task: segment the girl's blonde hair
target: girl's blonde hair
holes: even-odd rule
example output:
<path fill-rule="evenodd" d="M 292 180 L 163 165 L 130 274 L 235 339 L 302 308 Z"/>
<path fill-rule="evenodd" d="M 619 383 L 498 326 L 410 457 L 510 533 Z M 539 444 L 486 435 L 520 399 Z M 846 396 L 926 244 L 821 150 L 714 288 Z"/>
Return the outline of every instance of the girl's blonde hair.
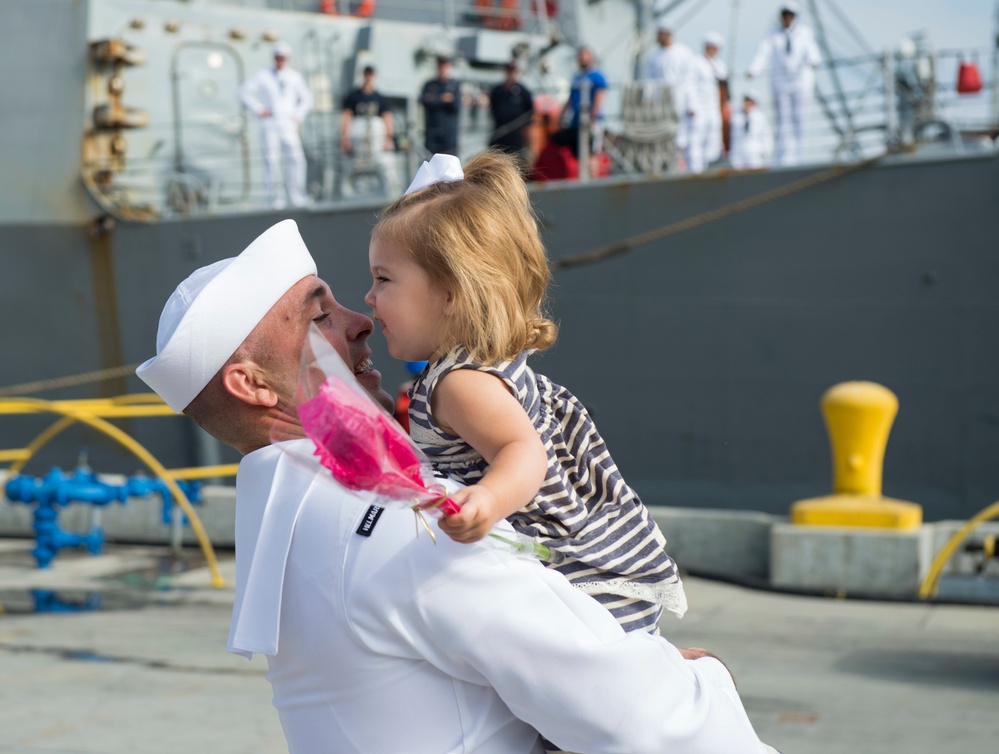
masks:
<path fill-rule="evenodd" d="M 544 315 L 543 307 L 550 271 L 530 199 L 515 157 L 489 150 L 471 159 L 464 167 L 464 180 L 436 184 L 398 199 L 383 211 L 372 234 L 408 249 L 414 260 L 444 289 L 451 293 L 452 305 L 447 328 L 440 341 L 445 348 L 460 344 L 468 349 L 473 359 L 486 363 L 510 359 L 526 349 L 546 349 L 554 343 L 558 326 Z"/>

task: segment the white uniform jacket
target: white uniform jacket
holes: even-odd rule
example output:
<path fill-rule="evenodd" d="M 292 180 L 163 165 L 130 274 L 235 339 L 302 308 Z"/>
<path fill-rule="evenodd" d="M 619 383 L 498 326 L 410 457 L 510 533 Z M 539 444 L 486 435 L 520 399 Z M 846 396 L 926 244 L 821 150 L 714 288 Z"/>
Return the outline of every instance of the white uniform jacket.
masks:
<path fill-rule="evenodd" d="M 708 58 L 700 55 L 694 55 L 691 60 L 690 71 L 690 85 L 692 96 L 692 103 L 690 110 L 705 122 L 717 122 L 720 128 L 721 115 L 718 83 L 713 66 Z"/>
<path fill-rule="evenodd" d="M 761 168 L 769 164 L 774 146 L 773 134 L 766 116 L 758 106 L 752 109 L 748 116 L 741 110 L 733 113 L 731 124 L 731 143 L 730 160 L 733 167 L 739 169 Z"/>
<path fill-rule="evenodd" d="M 262 69 L 245 81 L 239 90 L 239 98 L 242 104 L 258 116 L 265 111 L 270 111 L 274 124 L 290 123 L 297 125 L 303 123 L 313 106 L 313 97 L 302 75 L 296 70 L 286 67 L 279 71 L 273 68 Z M 261 122 L 265 124 L 271 119 L 265 119 Z"/>
<path fill-rule="evenodd" d="M 809 93 L 814 89 L 815 79 L 814 68 L 821 63 L 821 55 L 811 29 L 796 22 L 787 30 L 780 25 L 762 41 L 749 67 L 748 72 L 750 76 L 758 76 L 769 64 L 771 68 L 774 92 L 798 91 Z"/>
<path fill-rule="evenodd" d="M 551 569 L 485 545 L 459 545 L 438 531 L 436 546 L 424 530 L 417 538 L 412 511 L 387 509 L 378 516 L 360 497 L 339 487 L 317 463 L 299 463 L 286 449 L 309 455 L 310 441 L 296 441 L 258 450 L 243 458 L 237 479 L 237 590 L 229 642 L 231 652 L 268 654 L 268 677 L 291 754 L 540 754 L 543 750 L 537 731 L 571 751 L 640 754 L 756 754 L 767 750 L 755 735 L 726 668 L 711 657 L 688 662 L 666 640 L 639 632 L 625 634 L 607 611 Z"/>
<path fill-rule="evenodd" d="M 693 109 L 694 99 L 691 76 L 695 56 L 691 49 L 685 45 L 674 42 L 669 47 L 659 46 L 650 54 L 647 63 L 646 75 L 649 80 L 665 82 L 672 88 L 677 115 L 682 118 L 688 110 Z"/>

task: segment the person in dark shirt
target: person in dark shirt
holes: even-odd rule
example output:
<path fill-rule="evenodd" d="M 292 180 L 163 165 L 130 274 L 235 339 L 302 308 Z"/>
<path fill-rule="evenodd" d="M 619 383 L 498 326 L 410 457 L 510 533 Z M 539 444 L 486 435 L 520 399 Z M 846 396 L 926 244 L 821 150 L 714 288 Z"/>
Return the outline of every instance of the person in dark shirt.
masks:
<path fill-rule="evenodd" d="M 343 100 L 341 120 L 341 149 L 348 154 L 352 154 L 358 147 L 360 142 L 368 135 L 369 128 L 366 118 L 378 118 L 381 122 L 373 121 L 370 129 L 372 138 L 368 148 L 374 153 L 393 150 L 393 116 L 387 98 L 378 93 L 375 87 L 376 72 L 374 66 L 366 66 L 363 70 L 363 80 L 361 86 L 350 91 Z"/>
<path fill-rule="evenodd" d="M 516 61 L 510 61 L 505 66 L 506 77 L 504 81 L 492 89 L 490 96 L 490 107 L 495 129 L 491 135 L 489 146 L 520 156 L 524 149 L 524 130 L 530 123 L 534 113 L 533 96 L 530 90 L 519 82 L 519 70 Z"/>
<path fill-rule="evenodd" d="M 458 156 L 458 132 L 460 97 L 460 83 L 451 78 L 451 59 L 440 55 L 437 59 L 437 77 L 425 83 L 420 100 L 425 112 L 425 147 L 430 154 L 443 153 Z"/>

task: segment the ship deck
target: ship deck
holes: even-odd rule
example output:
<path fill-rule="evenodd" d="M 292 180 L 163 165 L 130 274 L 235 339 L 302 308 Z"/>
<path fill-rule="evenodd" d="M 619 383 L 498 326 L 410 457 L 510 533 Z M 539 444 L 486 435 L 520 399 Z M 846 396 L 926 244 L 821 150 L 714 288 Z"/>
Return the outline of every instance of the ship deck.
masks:
<path fill-rule="evenodd" d="M 233 595 L 234 565 L 231 552 L 220 554 L 221 569 L 230 587 L 216 590 L 194 554 L 185 550 L 186 571 L 161 547 L 113 546 L 101 556 L 63 552 L 46 572 L 34 568 L 28 539 L 4 539 L 0 541 L 0 625 L 2 754 L 133 754 L 173 754 L 177 751 L 210 751 L 214 754 L 268 754 L 286 751 L 260 657 L 250 662 L 224 652 Z M 698 578 L 686 579 L 691 610 L 681 622 L 667 617 L 662 630 L 679 646 L 702 646 L 718 654 L 733 670 L 750 715 L 762 738 L 787 754 L 881 753 L 931 754 L 985 750 L 993 745 L 998 730 L 994 712 L 999 702 L 999 609 L 992 607 L 826 599 L 765 592 Z"/>

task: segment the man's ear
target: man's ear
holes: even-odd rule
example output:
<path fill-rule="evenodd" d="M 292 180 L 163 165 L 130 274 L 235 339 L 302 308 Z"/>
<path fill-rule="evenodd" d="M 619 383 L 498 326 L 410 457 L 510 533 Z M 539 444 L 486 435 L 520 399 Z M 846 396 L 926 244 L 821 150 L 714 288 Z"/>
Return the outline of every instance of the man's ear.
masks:
<path fill-rule="evenodd" d="M 272 408 L 277 405 L 279 398 L 278 394 L 273 390 L 266 379 L 264 371 L 252 361 L 241 361 L 224 366 L 222 374 L 222 382 L 225 390 L 237 399 L 249 405 Z"/>

